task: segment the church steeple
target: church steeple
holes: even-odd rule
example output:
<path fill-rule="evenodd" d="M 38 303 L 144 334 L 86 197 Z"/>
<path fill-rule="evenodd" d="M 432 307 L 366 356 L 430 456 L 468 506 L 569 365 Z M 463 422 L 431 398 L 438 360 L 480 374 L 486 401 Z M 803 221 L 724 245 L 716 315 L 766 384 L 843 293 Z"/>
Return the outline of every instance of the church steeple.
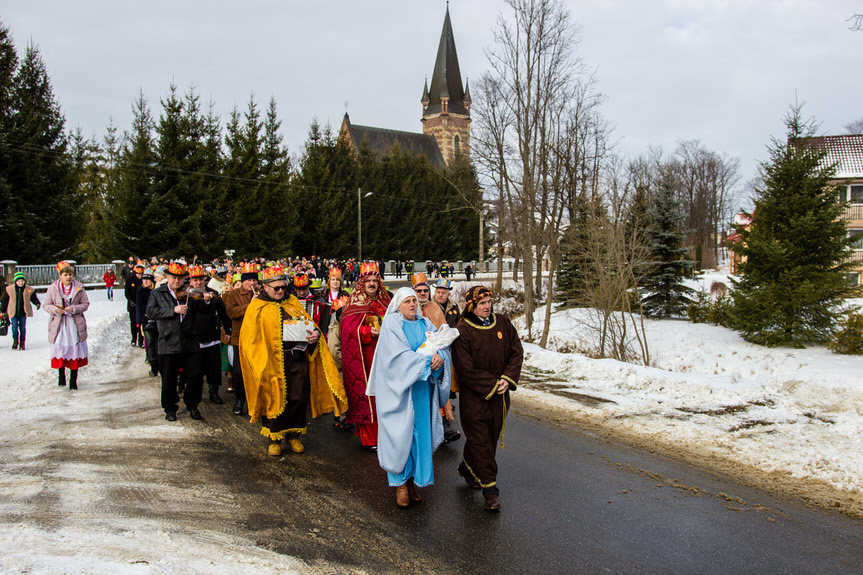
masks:
<path fill-rule="evenodd" d="M 423 106 L 423 133 L 433 135 L 448 166 L 459 155 L 469 155 L 470 129 L 470 108 L 471 102 L 469 91 L 462 83 L 458 59 L 448 6 L 447 7 L 430 86 L 427 79 L 421 102 Z"/>
<path fill-rule="evenodd" d="M 464 96 L 458 59 L 448 6 L 447 8 L 429 91 L 430 102 L 426 113 L 430 114 L 442 112 L 461 114 L 469 114 L 463 101 Z"/>

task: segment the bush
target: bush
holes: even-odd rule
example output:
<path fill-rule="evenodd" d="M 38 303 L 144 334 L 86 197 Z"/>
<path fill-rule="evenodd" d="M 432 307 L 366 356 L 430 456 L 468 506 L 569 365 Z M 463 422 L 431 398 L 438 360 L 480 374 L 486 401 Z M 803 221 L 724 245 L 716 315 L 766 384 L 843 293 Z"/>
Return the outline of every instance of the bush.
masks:
<path fill-rule="evenodd" d="M 844 354 L 859 355 L 863 354 L 863 315 L 856 312 L 852 312 L 847 315 L 841 323 L 840 327 L 831 340 L 827 343 L 827 347 L 835 353 Z"/>
<path fill-rule="evenodd" d="M 726 327 L 730 327 L 730 318 L 729 309 L 731 305 L 730 298 L 724 294 L 722 295 L 710 294 L 703 289 L 695 294 L 695 298 L 691 300 L 687 308 L 687 315 L 692 323 L 707 323 Z"/>

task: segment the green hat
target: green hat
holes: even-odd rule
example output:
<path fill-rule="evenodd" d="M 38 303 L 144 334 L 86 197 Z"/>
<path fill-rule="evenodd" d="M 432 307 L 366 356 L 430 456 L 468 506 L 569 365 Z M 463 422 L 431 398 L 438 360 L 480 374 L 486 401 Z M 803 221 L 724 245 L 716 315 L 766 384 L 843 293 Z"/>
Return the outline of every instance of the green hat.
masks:
<path fill-rule="evenodd" d="M 13 275 L 13 281 L 17 282 L 17 280 L 21 279 L 25 281 L 26 283 L 26 276 L 23 272 L 19 271 Z"/>

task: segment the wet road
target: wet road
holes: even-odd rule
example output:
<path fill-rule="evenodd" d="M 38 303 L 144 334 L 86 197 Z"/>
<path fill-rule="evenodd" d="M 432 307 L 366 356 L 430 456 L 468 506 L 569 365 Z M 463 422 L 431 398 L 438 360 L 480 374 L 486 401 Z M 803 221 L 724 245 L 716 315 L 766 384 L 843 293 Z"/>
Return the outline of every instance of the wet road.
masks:
<path fill-rule="evenodd" d="M 49 526 L 74 515 L 97 522 L 116 517 L 154 521 L 179 531 L 199 534 L 226 533 L 303 560 L 310 573 L 854 573 L 863 571 L 863 521 L 812 509 L 688 466 L 554 422 L 549 414 L 520 402 L 516 392 L 506 428 L 505 449 L 499 451 L 501 513 L 486 513 L 479 492 L 467 488 L 456 474 L 462 441 L 440 448 L 435 457 L 436 485 L 423 490 L 424 501 L 407 511 L 399 510 L 375 455 L 361 448 L 356 437 L 334 428 L 328 415 L 311 423 L 304 454 L 268 458 L 260 427 L 232 414 L 229 405 L 202 404 L 203 422 L 192 421 L 181 407 L 177 424 L 165 422 L 158 407 L 158 381 L 149 377 L 136 349 L 121 380 L 105 382 L 86 393 L 105 394 L 103 413 L 57 424 L 58 437 L 75 429 L 74 442 L 61 443 L 26 468 L 36 482 L 49 477 L 61 492 L 67 488 L 58 469 L 87 467 L 102 495 L 91 497 L 87 509 L 70 509 L 53 497 L 33 498 L 26 513 Z M 87 432 L 88 427 L 117 430 L 107 445 Z"/>

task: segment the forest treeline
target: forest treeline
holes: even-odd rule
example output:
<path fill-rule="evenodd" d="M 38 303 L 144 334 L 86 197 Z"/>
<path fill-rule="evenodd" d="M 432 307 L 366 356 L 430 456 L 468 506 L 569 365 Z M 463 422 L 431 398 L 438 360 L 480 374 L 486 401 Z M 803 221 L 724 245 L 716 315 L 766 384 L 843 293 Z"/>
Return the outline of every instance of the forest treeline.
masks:
<path fill-rule="evenodd" d="M 110 122 L 103 137 L 86 136 L 80 127 L 68 129 L 37 46 L 29 45 L 20 60 L 8 30 L 0 24 L 0 204 L 6 208 L 0 223 L 0 259 L 14 259 L 21 263 L 44 263 L 67 257 L 82 263 L 107 261 L 132 255 L 215 257 L 234 249 L 235 257 L 313 255 L 343 258 L 358 256 L 358 211 L 362 202 L 362 255 L 366 258 L 477 259 L 480 189 L 470 163 L 456 160 L 446 171 L 434 170 L 424 158 L 393 147 L 382 159 L 363 143 L 355 151 L 339 140 L 337 132 L 312 118 L 301 154 L 293 158 L 283 143 L 275 99 L 271 99 L 263 110 L 252 94 L 242 111 L 235 105 L 224 124 L 213 102 L 203 103 L 194 86 L 182 93 L 172 83 L 154 111 L 143 91 L 134 99 L 132 125 L 123 129 Z"/>

